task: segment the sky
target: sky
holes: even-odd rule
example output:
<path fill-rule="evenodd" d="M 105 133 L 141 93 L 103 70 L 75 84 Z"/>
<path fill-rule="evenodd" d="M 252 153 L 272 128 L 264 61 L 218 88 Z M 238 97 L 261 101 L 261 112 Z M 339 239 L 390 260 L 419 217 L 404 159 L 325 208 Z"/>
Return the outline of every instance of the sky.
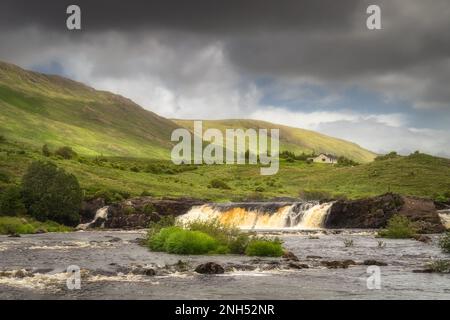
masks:
<path fill-rule="evenodd" d="M 372 151 L 383 153 L 395 150 L 405 155 L 416 150 L 450 158 L 450 2 L 446 0 L 339 0 L 188 0 L 127 0 L 44 0 L 40 1 L 2 0 L 0 4 L 0 60 L 16 64 L 27 69 L 65 76 L 103 90 L 111 91 L 130 98 L 143 107 L 168 118 L 208 119 L 247 118 L 262 120 L 313 130 L 355 142 Z M 66 7 L 71 4 L 80 5 L 82 17 L 82 31 L 69 31 L 66 27 Z M 381 7 L 381 30 L 368 30 L 366 9 L 371 3 Z"/>

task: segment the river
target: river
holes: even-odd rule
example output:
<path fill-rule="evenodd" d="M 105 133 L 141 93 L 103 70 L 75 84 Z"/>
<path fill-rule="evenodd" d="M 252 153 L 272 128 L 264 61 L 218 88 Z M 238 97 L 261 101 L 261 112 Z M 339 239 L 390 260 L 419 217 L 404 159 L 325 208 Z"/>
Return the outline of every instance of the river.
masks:
<path fill-rule="evenodd" d="M 450 274 L 413 273 L 413 270 L 422 269 L 426 263 L 434 259 L 449 259 L 448 255 L 442 254 L 437 244 L 438 236 L 432 236 L 433 242 L 428 244 L 412 240 L 383 240 L 386 245 L 381 247 L 371 231 L 346 230 L 340 233 L 320 230 L 305 232 L 298 231 L 277 234 L 284 242 L 284 246 L 298 256 L 300 262 L 309 265 L 308 269 L 284 269 L 277 264 L 281 259 L 257 259 L 240 256 L 181 256 L 151 252 L 137 242 L 146 235 L 144 231 L 82 231 L 70 233 L 55 233 L 28 235 L 18 238 L 0 237 L 0 299 L 409 299 L 450 299 Z M 320 263 L 324 260 L 340 260 L 351 259 L 357 262 L 373 259 L 389 264 L 380 267 L 381 289 L 367 289 L 368 274 L 366 265 L 352 265 L 345 269 L 328 269 Z M 192 270 L 196 265 L 210 261 L 230 266 L 223 275 L 199 275 Z M 71 264 L 81 267 L 81 290 L 69 290 L 66 285 L 67 269 Z M 180 259 L 190 266 L 186 270 L 173 268 Z M 233 269 L 233 265 L 252 265 L 254 270 Z M 156 274 L 141 273 L 147 268 L 156 269 Z M 344 239 L 353 240 L 353 245 L 345 247 Z"/>

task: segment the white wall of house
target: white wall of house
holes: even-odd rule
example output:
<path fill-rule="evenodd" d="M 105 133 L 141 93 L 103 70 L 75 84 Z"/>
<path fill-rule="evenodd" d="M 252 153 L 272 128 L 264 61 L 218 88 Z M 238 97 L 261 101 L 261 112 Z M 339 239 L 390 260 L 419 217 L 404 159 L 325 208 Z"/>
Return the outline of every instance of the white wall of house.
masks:
<path fill-rule="evenodd" d="M 320 155 L 314 158 L 313 157 L 313 162 L 318 163 L 333 164 L 337 163 L 337 159 L 333 157 L 330 157 L 324 154 L 320 154 Z"/>

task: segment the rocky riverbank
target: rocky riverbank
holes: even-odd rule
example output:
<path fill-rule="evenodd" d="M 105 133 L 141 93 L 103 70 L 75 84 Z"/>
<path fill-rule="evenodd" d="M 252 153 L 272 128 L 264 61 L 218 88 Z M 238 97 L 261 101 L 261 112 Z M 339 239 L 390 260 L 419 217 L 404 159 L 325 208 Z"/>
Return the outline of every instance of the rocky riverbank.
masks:
<path fill-rule="evenodd" d="M 402 215 L 416 223 L 419 233 L 439 233 L 445 231 L 445 227 L 438 213 L 438 206 L 431 200 L 412 197 L 401 196 L 397 194 L 389 193 L 377 197 L 355 200 L 338 200 L 333 202 L 325 219 L 323 227 L 331 229 L 346 229 L 350 228 L 365 229 L 376 229 L 385 227 L 389 219 L 396 214 Z M 95 222 L 90 224 L 89 227 L 102 227 L 114 229 L 129 229 L 146 228 L 151 221 L 157 221 L 163 216 L 179 216 L 188 212 L 191 208 L 205 204 L 207 202 L 197 199 L 188 198 L 170 199 L 157 199 L 150 197 L 139 197 L 106 206 L 104 199 L 94 199 L 84 203 L 81 214 L 83 224 L 92 221 L 99 209 L 106 208 L 106 215 L 97 218 Z M 258 206 L 264 209 L 264 214 L 268 210 L 273 209 L 273 213 L 279 212 L 280 208 L 302 202 L 292 200 L 288 202 L 271 202 L 240 204 L 242 210 L 256 210 Z"/>

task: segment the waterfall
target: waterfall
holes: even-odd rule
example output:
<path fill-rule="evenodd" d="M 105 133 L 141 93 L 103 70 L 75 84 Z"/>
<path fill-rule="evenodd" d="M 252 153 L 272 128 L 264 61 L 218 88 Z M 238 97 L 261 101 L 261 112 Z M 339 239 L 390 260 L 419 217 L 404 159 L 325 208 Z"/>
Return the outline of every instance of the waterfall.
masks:
<path fill-rule="evenodd" d="M 442 210 L 438 211 L 438 214 L 441 220 L 443 225 L 448 229 L 450 229 L 450 210 L 446 209 L 448 210 Z"/>
<path fill-rule="evenodd" d="M 187 224 L 193 221 L 218 219 L 221 223 L 238 227 L 242 229 L 250 230 L 273 229 L 283 229 L 287 228 L 298 229 L 312 229 L 323 228 L 326 217 L 332 206 L 333 202 L 321 204 L 315 201 L 290 203 L 283 202 L 257 203 L 208 204 L 194 207 L 188 212 L 176 220 L 182 224 Z"/>
<path fill-rule="evenodd" d="M 83 224 L 79 224 L 76 228 L 76 229 L 81 230 L 85 230 L 91 227 L 96 227 L 98 223 L 96 222 L 100 222 L 102 223 L 98 226 L 103 228 L 106 220 L 107 220 L 107 218 L 109 206 L 105 206 L 97 210 L 94 218 L 91 222 Z"/>

